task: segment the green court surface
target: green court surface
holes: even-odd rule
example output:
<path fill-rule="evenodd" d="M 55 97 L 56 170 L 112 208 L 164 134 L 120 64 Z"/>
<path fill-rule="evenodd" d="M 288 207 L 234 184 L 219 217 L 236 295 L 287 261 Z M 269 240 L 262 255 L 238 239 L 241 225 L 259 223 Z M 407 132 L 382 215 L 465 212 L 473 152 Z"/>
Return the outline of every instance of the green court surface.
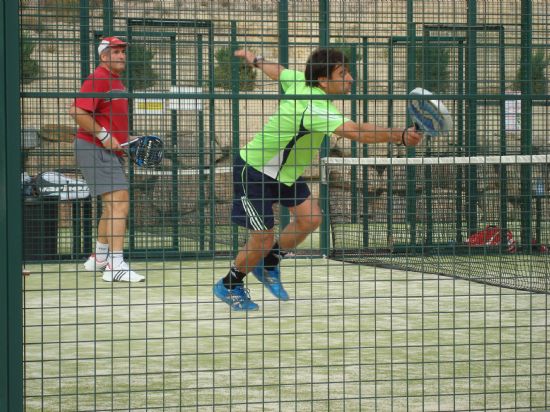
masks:
<path fill-rule="evenodd" d="M 85 273 L 78 263 L 27 265 L 32 273 L 24 284 L 24 365 L 26 410 L 157 410 L 332 410 L 534 410 L 547 404 L 549 371 L 548 322 L 548 295 L 497 287 L 456 278 L 348 264 L 327 259 L 286 259 L 282 266 L 284 282 L 291 297 L 289 302 L 278 302 L 251 276 L 248 280 L 251 296 L 260 306 L 258 313 L 235 313 L 212 296 L 212 283 L 226 273 L 230 261 L 215 260 L 136 262 L 132 267 L 147 278 L 144 284 L 103 283 L 100 274 Z"/>

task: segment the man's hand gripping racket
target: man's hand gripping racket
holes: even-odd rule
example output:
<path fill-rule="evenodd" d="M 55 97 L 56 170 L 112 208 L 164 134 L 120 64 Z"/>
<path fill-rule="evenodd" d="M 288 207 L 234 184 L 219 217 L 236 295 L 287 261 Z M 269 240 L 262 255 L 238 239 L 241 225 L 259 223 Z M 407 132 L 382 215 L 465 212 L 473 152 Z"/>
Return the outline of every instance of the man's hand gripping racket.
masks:
<path fill-rule="evenodd" d="M 128 149 L 128 155 L 133 162 L 138 166 L 148 168 L 152 168 L 157 166 L 162 162 L 164 151 L 164 145 L 162 140 L 157 136 L 148 135 L 150 136 L 140 136 L 126 143 L 121 144 L 120 147 Z"/>
<path fill-rule="evenodd" d="M 416 88 L 409 93 L 411 99 L 407 105 L 407 111 L 413 121 L 415 128 L 427 135 L 432 136 L 438 136 L 442 134 L 447 133 L 452 129 L 452 118 L 447 108 L 441 101 L 432 99 L 419 99 L 414 97 L 419 96 L 424 96 L 433 95 L 430 91 L 420 88 Z"/>

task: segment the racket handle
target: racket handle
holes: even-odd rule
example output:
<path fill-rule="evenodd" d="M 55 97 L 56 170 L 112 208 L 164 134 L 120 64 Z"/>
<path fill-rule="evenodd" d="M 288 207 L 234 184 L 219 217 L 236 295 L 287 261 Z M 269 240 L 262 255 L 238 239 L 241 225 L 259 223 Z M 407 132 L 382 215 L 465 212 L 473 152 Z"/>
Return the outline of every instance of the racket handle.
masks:
<path fill-rule="evenodd" d="M 128 141 L 124 143 L 120 144 L 120 147 L 124 148 L 128 147 L 135 142 L 139 141 L 140 137 L 137 137 L 130 141 Z"/>

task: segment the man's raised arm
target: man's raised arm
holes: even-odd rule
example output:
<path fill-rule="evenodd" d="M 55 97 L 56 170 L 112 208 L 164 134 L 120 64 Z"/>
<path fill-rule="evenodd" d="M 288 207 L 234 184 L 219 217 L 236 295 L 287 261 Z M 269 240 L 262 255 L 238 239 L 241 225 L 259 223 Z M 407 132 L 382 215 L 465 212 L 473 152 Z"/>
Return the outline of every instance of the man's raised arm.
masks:
<path fill-rule="evenodd" d="M 265 60 L 262 56 L 256 55 L 249 51 L 240 49 L 240 50 L 235 51 L 235 56 L 240 58 L 244 58 L 249 64 L 261 70 L 270 78 L 278 82 L 280 74 L 285 68 L 277 63 L 272 63 Z"/>

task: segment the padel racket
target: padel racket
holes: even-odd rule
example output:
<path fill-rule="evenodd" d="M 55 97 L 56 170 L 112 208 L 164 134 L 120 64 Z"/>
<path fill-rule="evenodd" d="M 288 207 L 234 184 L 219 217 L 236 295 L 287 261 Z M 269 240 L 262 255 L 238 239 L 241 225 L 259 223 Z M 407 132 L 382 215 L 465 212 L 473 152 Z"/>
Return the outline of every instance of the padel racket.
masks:
<path fill-rule="evenodd" d="M 441 101 L 427 98 L 419 99 L 414 97 L 421 96 L 428 96 L 433 94 L 429 91 L 422 88 L 416 88 L 409 93 L 411 97 L 407 105 L 407 112 L 411 117 L 416 128 L 427 135 L 434 136 L 449 132 L 452 128 L 452 118 L 447 108 Z"/>
<path fill-rule="evenodd" d="M 163 158 L 164 150 L 164 145 L 162 140 L 158 136 L 149 135 L 138 137 L 126 143 L 119 145 L 124 148 L 128 148 L 128 154 L 131 160 L 138 166 L 148 168 L 156 167 L 160 164 Z"/>

